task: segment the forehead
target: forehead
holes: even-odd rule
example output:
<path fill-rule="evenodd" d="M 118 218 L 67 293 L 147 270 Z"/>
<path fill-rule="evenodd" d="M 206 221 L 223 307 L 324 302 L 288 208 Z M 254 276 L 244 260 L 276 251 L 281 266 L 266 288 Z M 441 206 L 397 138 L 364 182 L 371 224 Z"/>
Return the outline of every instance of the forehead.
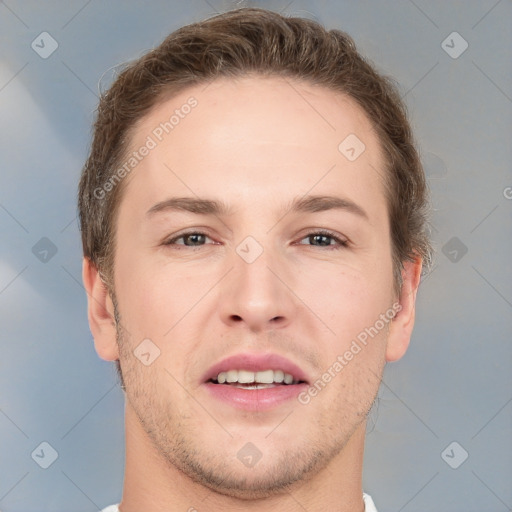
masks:
<path fill-rule="evenodd" d="M 128 193 L 138 195 L 158 195 L 166 186 L 178 188 L 182 195 L 204 195 L 234 192 L 240 199 L 253 200 L 268 194 L 270 187 L 282 194 L 294 187 L 296 193 L 306 193 L 308 188 L 315 187 L 315 192 L 323 193 L 342 181 L 352 194 L 371 193 L 383 195 L 383 165 L 379 141 L 367 116 L 354 100 L 341 93 L 319 86 L 277 77 L 253 77 L 218 79 L 211 83 L 190 87 L 167 99 L 160 101 L 135 125 L 129 151 L 137 151 L 144 146 L 151 146 L 129 177 Z"/>
<path fill-rule="evenodd" d="M 192 86 L 167 99 L 164 94 L 150 111 L 137 123 L 133 140 L 151 134 L 159 142 L 168 143 L 179 142 L 182 147 L 190 147 L 194 142 L 187 144 L 192 129 L 204 141 L 223 142 L 227 136 L 240 143 L 257 142 L 253 139 L 260 135 L 260 143 L 264 140 L 307 146 L 317 146 L 321 139 L 337 148 L 338 139 L 351 129 L 370 146 L 377 141 L 370 121 L 361 107 L 349 95 L 320 86 L 287 78 L 273 77 L 249 76 L 234 78 L 221 78 L 210 83 Z"/>

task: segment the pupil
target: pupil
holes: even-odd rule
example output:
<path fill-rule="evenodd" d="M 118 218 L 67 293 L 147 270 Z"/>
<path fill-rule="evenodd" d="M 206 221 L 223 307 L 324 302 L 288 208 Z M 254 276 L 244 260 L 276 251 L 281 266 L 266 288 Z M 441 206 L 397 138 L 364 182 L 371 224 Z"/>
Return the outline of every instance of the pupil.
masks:
<path fill-rule="evenodd" d="M 314 242 L 312 243 L 319 242 L 318 245 L 324 245 L 322 246 L 330 245 L 329 241 L 329 237 L 325 235 L 315 235 L 311 237 Z"/>
<path fill-rule="evenodd" d="M 187 240 L 192 243 L 187 244 L 189 245 L 200 245 L 200 243 L 204 241 L 204 235 L 198 234 L 190 234 L 192 235 L 187 235 Z"/>

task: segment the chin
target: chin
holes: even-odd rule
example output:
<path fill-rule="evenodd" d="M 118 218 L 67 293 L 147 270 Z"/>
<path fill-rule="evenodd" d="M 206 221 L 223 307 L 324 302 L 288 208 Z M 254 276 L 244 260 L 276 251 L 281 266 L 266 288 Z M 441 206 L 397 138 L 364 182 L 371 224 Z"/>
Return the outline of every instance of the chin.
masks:
<path fill-rule="evenodd" d="M 293 486 L 293 484 L 304 479 L 304 475 L 293 475 L 289 473 L 281 473 L 273 476 L 266 469 L 258 472 L 260 474 L 247 477 L 237 477 L 232 474 L 224 477 L 220 474 L 216 474 L 212 479 L 212 475 L 202 475 L 196 482 L 209 488 L 216 493 L 227 496 L 243 500 L 252 500 L 265 498 L 282 494 L 287 494 L 286 490 Z"/>
<path fill-rule="evenodd" d="M 307 453 L 300 450 L 293 455 L 280 454 L 280 459 L 266 462 L 262 459 L 252 468 L 245 467 L 240 461 L 236 460 L 236 464 L 214 463 L 210 459 L 209 464 L 199 463 L 195 459 L 181 460 L 180 470 L 197 483 L 210 489 L 215 493 L 243 500 L 252 500 L 285 494 L 288 494 L 295 484 L 308 480 L 318 473 L 329 459 L 324 452 Z"/>

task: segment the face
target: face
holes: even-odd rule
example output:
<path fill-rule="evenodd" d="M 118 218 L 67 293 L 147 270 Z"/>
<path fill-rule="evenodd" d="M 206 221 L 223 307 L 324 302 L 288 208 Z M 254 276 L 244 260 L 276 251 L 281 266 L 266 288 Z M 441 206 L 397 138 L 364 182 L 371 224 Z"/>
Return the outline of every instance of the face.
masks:
<path fill-rule="evenodd" d="M 383 177 L 384 163 L 378 140 L 362 110 L 350 98 L 326 89 L 275 78 L 251 78 L 219 80 L 207 86 L 191 88 L 160 104 L 137 125 L 130 149 L 152 146 L 126 179 L 117 221 L 114 282 L 118 320 L 119 357 L 126 388 L 127 404 L 163 460 L 199 482 L 222 493 L 240 496 L 263 496 L 310 476 L 334 462 L 355 431 L 362 428 L 377 391 L 397 307 L 394 296 L 390 233 Z M 164 124 L 175 113 L 172 128 Z"/>

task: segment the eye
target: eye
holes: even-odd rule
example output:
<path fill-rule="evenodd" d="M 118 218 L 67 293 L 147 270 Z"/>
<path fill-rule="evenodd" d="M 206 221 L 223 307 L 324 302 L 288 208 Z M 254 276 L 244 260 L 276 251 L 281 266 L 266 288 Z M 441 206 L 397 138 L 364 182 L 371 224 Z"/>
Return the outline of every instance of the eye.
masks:
<path fill-rule="evenodd" d="M 339 249 L 347 246 L 348 242 L 335 234 L 328 231 L 316 231 L 310 233 L 298 242 L 301 245 L 310 245 L 324 248 Z M 200 232 L 191 232 L 189 233 L 184 233 L 165 241 L 163 245 L 170 245 L 192 247 L 197 247 L 205 245 L 208 240 L 213 241 L 210 237 L 204 233 Z"/>
<path fill-rule="evenodd" d="M 189 233 L 185 233 L 170 239 L 164 242 L 164 245 L 181 245 L 191 247 L 195 247 L 200 246 L 205 244 L 207 239 L 211 240 L 206 234 L 199 232 L 191 232 Z"/>
<path fill-rule="evenodd" d="M 324 230 L 310 233 L 299 242 L 299 244 L 304 245 L 308 244 L 319 247 L 324 247 L 332 249 L 339 249 L 347 246 L 349 242 L 330 232 Z M 302 242 L 305 240 L 309 241 L 306 243 Z"/>

